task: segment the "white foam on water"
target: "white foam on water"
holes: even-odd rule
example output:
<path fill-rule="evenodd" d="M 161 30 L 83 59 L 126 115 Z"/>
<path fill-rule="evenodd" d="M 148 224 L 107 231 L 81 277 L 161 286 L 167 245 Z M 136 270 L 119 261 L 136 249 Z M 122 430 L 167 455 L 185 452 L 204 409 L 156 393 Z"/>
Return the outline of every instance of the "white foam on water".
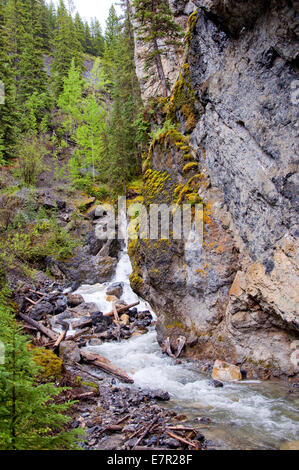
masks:
<path fill-rule="evenodd" d="M 241 441 L 240 447 L 259 448 L 279 447 L 280 443 L 286 440 L 298 439 L 299 431 L 298 413 L 294 404 L 284 398 L 283 394 L 272 393 L 266 388 L 266 384 L 253 380 L 239 383 L 227 384 L 222 388 L 215 388 L 210 384 L 210 379 L 196 369 L 196 365 L 188 363 L 178 365 L 169 357 L 163 354 L 158 344 L 156 331 L 152 328 L 147 334 L 119 342 L 105 343 L 100 346 L 88 347 L 89 350 L 96 352 L 108 358 L 112 363 L 126 371 L 134 380 L 133 387 L 145 389 L 162 389 L 170 394 L 173 406 L 178 408 L 191 417 L 202 415 L 208 416 L 220 426 L 224 426 L 224 434 L 227 438 L 227 442 Z M 124 287 L 121 299 L 130 304 L 139 301 L 138 311 L 150 310 L 155 317 L 148 303 L 141 299 L 132 291 L 129 280 L 132 269 L 126 243 L 121 253 L 117 267 L 111 283 L 99 284 L 92 286 L 82 285 L 77 292 L 82 295 L 85 301 L 96 303 L 101 311 L 105 313 L 112 310 L 112 303 L 106 300 L 106 288 L 113 283 L 123 282 Z M 235 441 L 230 440 L 233 434 Z"/>

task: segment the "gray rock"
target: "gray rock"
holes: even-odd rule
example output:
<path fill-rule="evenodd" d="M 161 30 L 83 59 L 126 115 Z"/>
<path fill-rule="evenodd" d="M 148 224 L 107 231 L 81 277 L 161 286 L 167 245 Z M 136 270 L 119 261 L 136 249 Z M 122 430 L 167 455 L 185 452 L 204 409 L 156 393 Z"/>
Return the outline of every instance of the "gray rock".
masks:
<path fill-rule="evenodd" d="M 90 316 L 94 313 L 98 312 L 98 306 L 94 303 L 90 302 L 92 303 L 82 303 L 76 307 L 72 309 L 73 314 L 78 317 L 87 316 L 91 315 Z"/>
<path fill-rule="evenodd" d="M 173 333 L 185 336 L 191 325 L 198 339 L 198 356 L 203 360 L 213 350 L 216 359 L 225 349 L 226 359 L 260 373 L 259 361 L 268 364 L 274 374 L 292 376 L 299 373 L 299 365 L 290 360 L 299 329 L 298 302 L 298 259 L 298 195 L 297 186 L 298 135 L 298 33 L 296 25 L 298 18 L 297 3 L 277 1 L 193 0 L 199 9 L 193 29 L 190 33 L 190 45 L 186 58 L 190 73 L 190 82 L 195 98 L 193 113 L 195 128 L 187 130 L 187 120 L 181 108 L 175 111 L 180 130 L 191 142 L 190 154 L 199 166 L 198 171 L 202 178 L 195 190 L 206 205 L 205 244 L 188 251 L 182 242 L 174 241 L 162 247 L 144 243 L 138 244 L 134 259 L 143 282 L 134 286 L 139 294 L 151 302 L 158 316 L 158 333 L 160 344 Z M 159 172 L 168 172 L 169 177 L 163 191 L 144 203 L 168 203 L 174 187 L 187 183 L 191 179 L 184 176 L 184 156 L 177 146 L 169 140 L 152 146 L 151 170 Z M 144 64 L 139 60 L 137 67 L 144 99 L 157 93 L 140 71 Z M 179 22 L 188 2 L 181 0 L 170 0 Z M 164 62 L 167 76 L 173 77 L 170 64 L 178 60 L 170 48 Z M 145 46 L 137 40 L 137 52 L 144 51 Z M 162 128 L 164 116 L 158 113 L 157 120 Z"/>
<path fill-rule="evenodd" d="M 89 346 L 99 346 L 103 344 L 103 341 L 101 339 L 97 338 L 93 338 L 89 340 Z"/>
<path fill-rule="evenodd" d="M 104 209 L 102 205 L 95 207 L 95 209 L 94 214 L 95 218 L 101 218 L 107 215 L 107 211 Z"/>
<path fill-rule="evenodd" d="M 224 386 L 223 383 L 217 380 L 213 380 L 209 383 L 215 388 L 222 388 Z"/>
<path fill-rule="evenodd" d="M 76 307 L 83 303 L 84 303 L 84 298 L 79 294 L 75 294 L 69 293 L 67 296 L 67 301 L 69 306 L 72 307 Z"/>
<path fill-rule="evenodd" d="M 67 305 L 67 298 L 66 296 L 62 296 L 56 300 L 56 302 L 54 310 L 54 314 L 56 315 L 62 313 L 65 309 L 66 311 Z"/>
<path fill-rule="evenodd" d="M 76 343 L 72 341 L 64 341 L 60 344 L 59 351 L 59 355 L 63 360 L 64 362 L 68 363 L 72 363 L 79 362 L 81 358 L 80 351 L 80 350 Z"/>
<path fill-rule="evenodd" d="M 32 319 L 39 321 L 46 317 L 48 315 L 52 315 L 54 312 L 54 306 L 50 302 L 44 301 L 39 304 L 35 306 L 31 309 L 30 315 Z"/>
<path fill-rule="evenodd" d="M 84 316 L 78 319 L 75 319 L 71 322 L 73 329 L 78 329 L 82 327 L 86 322 L 91 320 L 90 316 Z"/>
<path fill-rule="evenodd" d="M 188 345 L 186 346 L 192 347 L 196 346 L 198 343 L 198 336 L 197 336 L 194 334 L 190 334 L 187 338 L 186 344 Z"/>
<path fill-rule="evenodd" d="M 168 401 L 170 400 L 170 396 L 169 393 L 160 389 L 159 389 L 151 392 L 152 399 L 153 398 L 159 401 Z"/>
<path fill-rule="evenodd" d="M 120 298 L 123 293 L 123 283 L 114 283 L 116 284 L 112 284 L 106 291 L 107 295 L 115 296 L 119 298 Z"/>

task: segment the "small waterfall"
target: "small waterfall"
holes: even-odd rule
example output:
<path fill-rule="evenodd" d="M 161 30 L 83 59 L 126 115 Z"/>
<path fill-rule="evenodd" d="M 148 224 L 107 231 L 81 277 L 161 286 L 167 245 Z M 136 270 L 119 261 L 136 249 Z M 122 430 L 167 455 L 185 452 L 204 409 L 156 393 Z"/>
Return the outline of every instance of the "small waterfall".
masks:
<path fill-rule="evenodd" d="M 287 399 L 285 386 L 281 384 L 265 383 L 258 381 L 244 381 L 240 383 L 227 384 L 222 388 L 218 389 L 211 386 L 211 379 L 198 370 L 195 363 L 188 362 L 178 365 L 168 356 L 163 355 L 157 341 L 157 335 L 155 329 L 151 328 L 147 334 L 119 342 L 107 342 L 100 346 L 89 347 L 90 349 L 104 356 L 131 375 L 135 382 L 133 387 L 145 389 L 155 389 L 160 388 L 170 393 L 171 401 L 165 406 L 172 407 L 180 413 L 184 413 L 191 422 L 199 417 L 206 417 L 210 419 L 212 424 L 203 428 L 203 433 L 221 448 L 236 449 L 263 449 L 278 448 L 285 441 L 298 439 L 299 425 L 297 410 L 299 402 Z M 130 287 L 129 277 L 132 271 L 132 267 L 127 250 L 128 243 L 125 241 L 115 273 L 110 283 L 100 284 L 92 286 L 83 285 L 77 292 L 83 296 L 85 301 L 96 303 L 101 311 L 106 312 L 111 311 L 111 303 L 106 301 L 106 291 L 110 284 L 122 282 L 124 287 L 121 299 L 129 304 L 140 300 L 139 311 L 151 310 L 149 304 L 135 294 Z"/>

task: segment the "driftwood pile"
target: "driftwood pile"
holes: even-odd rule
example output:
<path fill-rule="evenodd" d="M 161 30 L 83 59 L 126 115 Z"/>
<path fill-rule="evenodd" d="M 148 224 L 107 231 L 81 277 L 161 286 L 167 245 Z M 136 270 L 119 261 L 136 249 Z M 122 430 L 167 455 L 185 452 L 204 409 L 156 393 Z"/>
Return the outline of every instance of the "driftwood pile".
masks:
<path fill-rule="evenodd" d="M 24 323 L 24 328 L 30 331 L 36 333 L 37 344 L 46 348 L 50 348 L 57 352 L 61 343 L 65 340 L 78 342 L 84 334 L 88 333 L 93 324 L 92 318 L 80 324 L 76 333 L 72 336 L 66 336 L 69 329 L 69 323 L 62 321 L 61 323 L 63 330 L 60 335 L 52 330 L 47 319 L 42 321 L 37 321 L 29 317 L 32 308 L 41 302 L 50 295 L 30 289 L 28 290 L 34 298 L 39 297 L 39 300 L 33 300 L 29 295 L 25 297 L 26 302 L 31 305 L 26 309 L 26 314 L 19 312 L 19 317 Z M 82 361 L 95 367 L 117 378 L 121 381 L 127 383 L 135 383 L 124 371 L 114 366 L 108 359 L 99 355 L 86 352 L 81 350 L 80 352 Z M 104 317 L 110 317 L 114 316 L 114 323 L 117 333 L 117 338 L 120 342 L 120 336 L 121 326 L 119 316 L 127 312 L 132 308 L 138 305 L 139 301 L 135 303 L 125 306 L 116 306 L 113 303 L 113 309 L 111 312 L 104 314 Z M 85 346 L 88 340 L 94 338 L 98 338 L 93 333 L 85 337 L 86 342 L 80 342 L 80 347 Z"/>
<path fill-rule="evenodd" d="M 205 438 L 197 429 L 186 426 L 169 424 L 162 412 L 150 421 L 146 423 L 141 424 L 134 433 L 127 433 L 125 423 L 132 416 L 128 415 L 123 418 L 114 425 L 109 425 L 102 430 L 102 434 L 107 433 L 126 433 L 124 447 L 131 450 L 163 450 L 163 444 L 171 439 L 177 441 L 174 447 L 180 447 L 185 450 L 201 450 L 205 449 Z M 150 445 L 151 441 L 156 443 L 154 445 Z"/>

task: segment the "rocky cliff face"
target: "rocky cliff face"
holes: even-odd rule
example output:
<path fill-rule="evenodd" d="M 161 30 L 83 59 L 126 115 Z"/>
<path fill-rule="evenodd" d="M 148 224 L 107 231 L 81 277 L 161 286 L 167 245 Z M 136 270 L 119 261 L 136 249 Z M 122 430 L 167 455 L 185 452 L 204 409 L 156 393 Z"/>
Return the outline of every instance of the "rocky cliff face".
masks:
<path fill-rule="evenodd" d="M 159 316 L 159 330 L 161 341 L 166 337 L 174 338 L 180 333 L 197 335 L 198 345 L 188 352 L 204 359 L 222 359 L 234 361 L 262 377 L 269 375 L 295 376 L 299 371 L 299 362 L 294 355 L 297 345 L 299 325 L 298 302 L 298 227 L 296 219 L 298 209 L 296 140 L 298 132 L 298 102 L 296 90 L 298 83 L 298 54 L 297 49 L 299 5 L 298 1 L 197 0 L 193 2 L 172 0 L 172 6 L 180 19 L 196 5 L 198 10 L 189 17 L 186 41 L 188 49 L 180 70 L 174 69 L 178 76 L 170 100 L 157 99 L 158 122 L 170 122 L 152 143 L 144 168 L 144 202 L 204 202 L 204 245 L 194 252 L 187 253 L 183 244 L 175 242 L 134 242 L 130 246 L 134 267 L 132 281 L 136 290 L 153 303 Z M 144 98 L 159 91 L 145 86 Z M 137 69 L 143 66 L 138 61 L 139 48 L 137 43 Z M 165 60 L 176 63 L 171 53 Z"/>

